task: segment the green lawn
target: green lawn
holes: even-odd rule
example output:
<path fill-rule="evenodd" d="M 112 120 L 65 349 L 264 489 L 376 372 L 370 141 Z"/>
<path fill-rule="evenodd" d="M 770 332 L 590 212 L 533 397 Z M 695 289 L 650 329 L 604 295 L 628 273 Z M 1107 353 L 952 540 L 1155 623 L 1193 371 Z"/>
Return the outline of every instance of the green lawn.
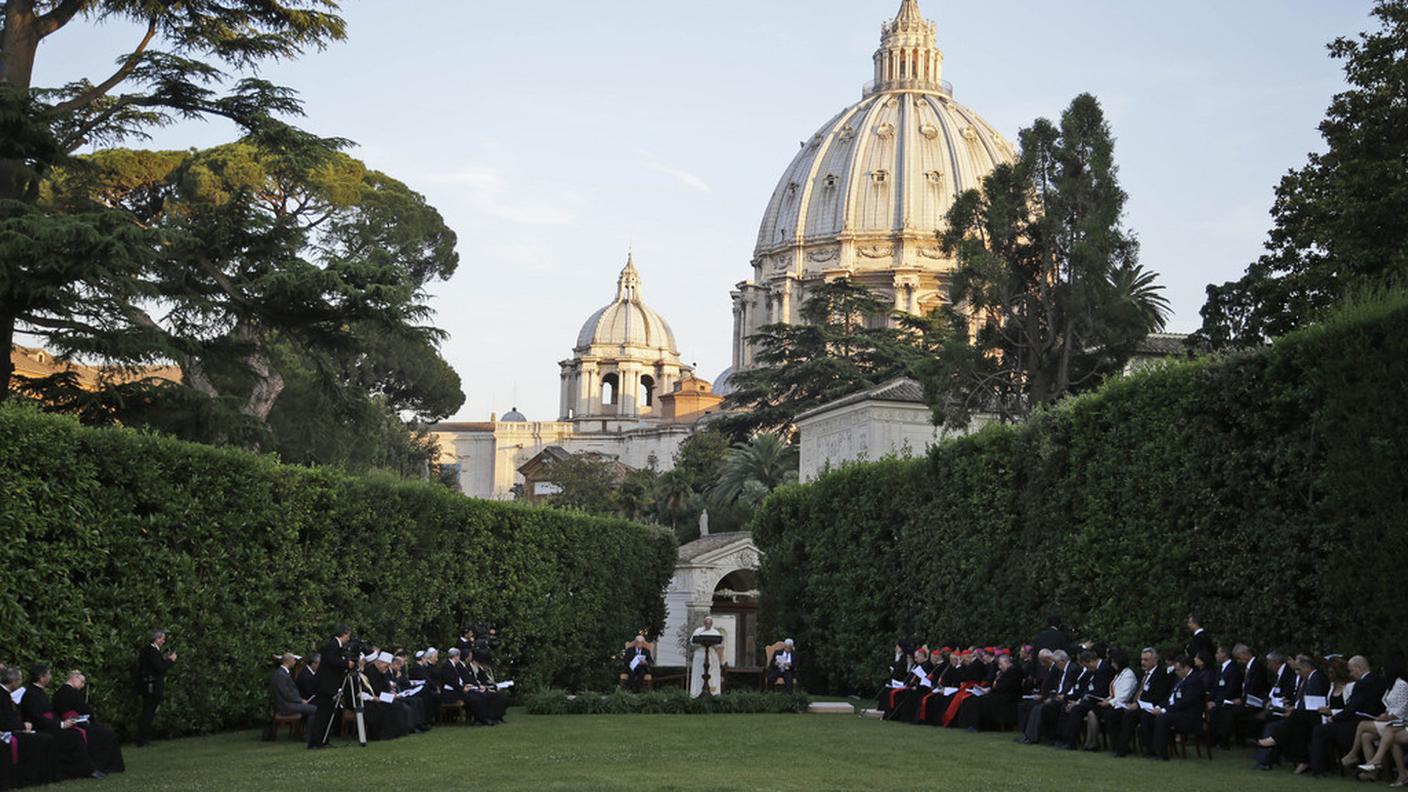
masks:
<path fill-rule="evenodd" d="M 915 790 L 957 786 L 982 790 L 1178 790 L 1259 790 L 1351 788 L 1337 781 L 1316 782 L 1281 771 L 1257 773 L 1243 753 L 1219 753 L 1216 759 L 1161 762 L 1014 745 L 1011 734 L 970 734 L 838 715 L 596 716 L 530 716 L 513 711 L 508 726 L 493 728 L 439 727 L 427 735 L 311 753 L 284 738 L 275 744 L 259 742 L 252 732 L 168 741 L 150 749 L 126 749 L 129 772 L 83 789 L 160 791 L 165 790 L 305 790 L 332 785 L 364 791 L 456 789 L 509 790 L 671 789 L 690 790 Z"/>

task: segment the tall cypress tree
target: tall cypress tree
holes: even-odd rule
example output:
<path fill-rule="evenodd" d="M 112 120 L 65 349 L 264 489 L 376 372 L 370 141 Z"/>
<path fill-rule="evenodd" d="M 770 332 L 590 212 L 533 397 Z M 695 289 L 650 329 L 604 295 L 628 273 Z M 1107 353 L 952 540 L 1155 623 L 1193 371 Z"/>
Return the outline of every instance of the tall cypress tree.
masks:
<path fill-rule="evenodd" d="M 966 425 L 973 411 L 995 412 L 1004 419 L 1018 418 L 1035 408 L 1096 385 L 1107 375 L 1120 369 L 1144 335 L 1161 328 L 1168 308 L 1153 277 L 1137 264 L 1138 242 L 1122 225 L 1126 195 L 1118 183 L 1113 137 L 1096 98 L 1085 93 L 1074 100 L 1057 125 L 1041 118 L 1020 133 L 1021 155 L 1017 163 L 1001 165 L 982 181 L 982 190 L 962 194 L 951 209 L 941 242 L 958 260 L 946 311 L 957 331 L 936 356 L 919 368 L 941 424 Z"/>

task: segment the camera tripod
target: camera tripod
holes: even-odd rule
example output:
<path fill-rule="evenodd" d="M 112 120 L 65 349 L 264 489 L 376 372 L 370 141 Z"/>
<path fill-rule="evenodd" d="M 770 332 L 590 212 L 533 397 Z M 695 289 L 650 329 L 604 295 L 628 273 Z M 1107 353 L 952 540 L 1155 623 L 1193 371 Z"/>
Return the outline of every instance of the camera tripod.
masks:
<path fill-rule="evenodd" d="M 329 739 L 334 723 L 338 721 L 344 693 L 349 694 L 353 704 L 357 728 L 359 745 L 365 748 L 367 744 L 367 735 L 364 714 L 364 703 L 361 696 L 362 689 L 360 669 L 353 668 L 350 672 L 334 696 L 333 703 L 332 716 L 329 720 L 321 744 L 326 745 Z"/>

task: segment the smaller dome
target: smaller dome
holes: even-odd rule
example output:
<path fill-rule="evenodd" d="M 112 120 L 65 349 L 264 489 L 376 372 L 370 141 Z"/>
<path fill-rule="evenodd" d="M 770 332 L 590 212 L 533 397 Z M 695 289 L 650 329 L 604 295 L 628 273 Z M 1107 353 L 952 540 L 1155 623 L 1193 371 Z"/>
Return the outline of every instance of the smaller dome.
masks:
<path fill-rule="evenodd" d="M 500 422 L 527 422 L 526 417 L 514 406 L 510 411 L 506 413 L 500 418 Z"/>
<path fill-rule="evenodd" d="M 581 328 L 576 341 L 576 348 L 581 349 L 593 346 L 633 346 L 665 350 L 674 355 L 678 354 L 673 331 L 660 315 L 645 305 L 640 295 L 640 279 L 630 256 L 618 279 L 618 294 L 614 301 L 591 315 Z"/>
<path fill-rule="evenodd" d="M 730 380 L 734 372 L 734 368 L 730 366 L 720 373 L 713 382 L 713 391 L 714 395 L 727 396 L 735 390 Z"/>

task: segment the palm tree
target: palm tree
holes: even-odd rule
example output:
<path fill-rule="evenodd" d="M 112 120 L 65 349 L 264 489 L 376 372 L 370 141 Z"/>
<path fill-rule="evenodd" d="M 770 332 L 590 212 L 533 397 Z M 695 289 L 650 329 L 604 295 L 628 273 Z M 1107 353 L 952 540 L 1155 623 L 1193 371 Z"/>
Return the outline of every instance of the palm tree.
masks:
<path fill-rule="evenodd" d="M 1147 334 L 1164 330 L 1166 317 L 1171 313 L 1171 306 L 1167 298 L 1162 294 L 1163 286 L 1156 283 L 1157 273 L 1146 270 L 1139 264 L 1120 266 L 1112 272 L 1110 278 L 1115 303 L 1134 313 Z"/>
<path fill-rule="evenodd" d="M 799 459 L 796 448 L 784 442 L 775 434 L 759 434 L 746 443 L 735 444 L 724 459 L 717 482 L 710 491 L 710 497 L 718 505 L 729 505 L 745 499 L 755 504 L 761 500 L 762 495 L 783 484 L 793 483 L 797 480 Z"/>

